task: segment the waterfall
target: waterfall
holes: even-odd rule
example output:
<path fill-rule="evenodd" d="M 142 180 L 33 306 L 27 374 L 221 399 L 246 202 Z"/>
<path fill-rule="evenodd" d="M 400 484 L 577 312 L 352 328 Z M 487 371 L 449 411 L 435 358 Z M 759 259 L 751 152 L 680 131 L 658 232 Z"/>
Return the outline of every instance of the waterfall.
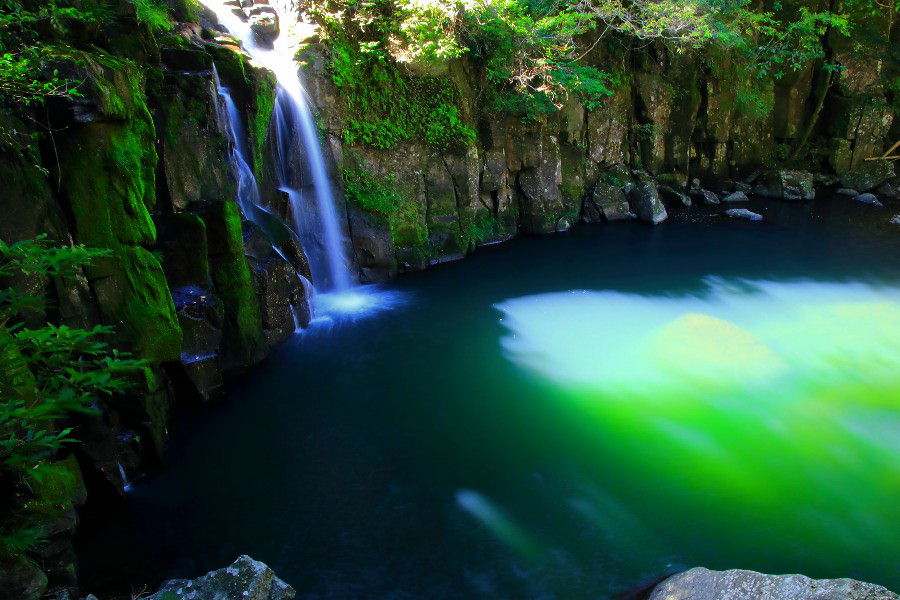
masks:
<path fill-rule="evenodd" d="M 230 141 L 230 162 L 237 181 L 237 201 L 245 217 L 252 220 L 259 203 L 260 196 L 257 181 L 247 159 L 249 155 L 245 130 L 238 110 L 233 100 L 229 89 L 222 85 L 215 65 L 213 65 L 213 76 L 217 93 L 221 101 L 216 107 L 220 123 Z"/>
<path fill-rule="evenodd" d="M 244 48 L 253 59 L 274 73 L 279 85 L 274 114 L 274 127 L 276 138 L 276 171 L 279 189 L 288 196 L 294 217 L 294 226 L 309 260 L 314 287 L 319 291 L 344 292 L 353 285 L 345 249 L 345 243 L 332 189 L 314 121 L 305 96 L 291 48 L 286 35 L 279 36 L 271 50 L 257 45 L 251 27 L 233 11 L 233 7 L 217 0 L 204 0 L 203 3 L 215 13 L 221 24 L 240 40 Z M 302 145 L 312 185 L 302 185 L 303 174 L 291 164 L 291 147 L 299 141 Z M 279 12 L 282 31 L 295 21 L 286 10 Z M 315 203 L 308 202 L 304 193 L 312 187 Z M 240 179 L 244 176 L 239 172 L 248 165 L 246 160 L 236 166 Z M 226 108 L 229 112 L 235 105 L 226 103 Z"/>

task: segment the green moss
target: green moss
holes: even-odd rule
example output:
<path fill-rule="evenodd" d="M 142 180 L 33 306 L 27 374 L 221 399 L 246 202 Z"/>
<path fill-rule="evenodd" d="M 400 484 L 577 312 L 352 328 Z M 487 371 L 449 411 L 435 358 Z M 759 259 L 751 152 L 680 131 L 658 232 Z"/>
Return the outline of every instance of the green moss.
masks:
<path fill-rule="evenodd" d="M 74 455 L 70 455 L 68 458 L 51 463 L 41 464 L 31 478 L 29 485 L 37 502 L 53 505 L 65 505 L 82 504 L 86 498 L 86 491 L 80 467 Z"/>
<path fill-rule="evenodd" d="M 224 334 L 226 347 L 233 358 L 245 364 L 255 362 L 264 354 L 266 348 L 262 333 L 262 323 L 258 301 L 252 283 L 251 274 L 244 251 L 240 213 L 235 202 L 223 202 L 215 205 L 206 218 L 209 238 L 211 276 L 225 309 L 226 323 Z"/>
<path fill-rule="evenodd" d="M 155 128 L 145 100 L 142 76 L 133 64 L 100 53 L 95 55 L 76 54 L 70 57 L 88 78 L 87 88 L 98 105 L 98 110 L 110 120 L 90 124 L 74 131 L 60 143 L 60 163 L 63 187 L 75 220 L 76 236 L 79 242 L 92 246 L 112 248 L 120 244 L 150 245 L 155 239 L 155 230 L 149 212 L 155 204 L 155 171 L 158 157 L 155 148 Z"/>
<path fill-rule="evenodd" d="M 251 68 L 245 55 L 240 52 L 239 48 L 226 45 L 220 45 L 210 44 L 206 46 L 207 51 L 212 55 L 215 65 L 220 77 L 227 86 L 247 86 L 251 84 L 247 75 Z"/>
<path fill-rule="evenodd" d="M 156 0 L 134 0 L 134 4 L 138 21 L 143 24 L 153 33 L 168 31 L 172 29 L 173 25 L 168 6 L 163 3 Z"/>
<path fill-rule="evenodd" d="M 263 173 L 264 148 L 267 136 L 269 122 L 274 109 L 277 82 L 272 73 L 266 71 L 256 84 L 256 104 L 252 126 L 254 162 L 255 173 L 259 174 Z"/>
<path fill-rule="evenodd" d="M 386 220 L 390 229 L 392 242 L 395 247 L 424 247 L 428 240 L 428 230 L 419 212 L 418 204 L 411 198 L 406 198 L 396 189 L 392 176 L 380 177 L 364 169 L 356 168 L 345 168 L 342 174 L 346 200 L 355 203 L 368 213 L 378 216 Z"/>
<path fill-rule="evenodd" d="M 118 325 L 125 340 L 134 350 L 135 355 L 157 363 L 178 360 L 183 336 L 176 317 L 173 301 L 161 265 L 152 253 L 140 247 L 128 246 L 116 247 L 111 256 L 99 259 L 87 270 L 101 311 L 106 321 Z"/>
<path fill-rule="evenodd" d="M 491 211 L 486 208 L 480 208 L 475 214 L 471 223 L 465 232 L 463 237 L 468 248 L 472 248 L 485 242 L 493 240 L 502 234 L 502 227 L 497 217 Z"/>
<path fill-rule="evenodd" d="M 422 140 L 437 148 L 462 148 L 472 143 L 476 136 L 475 130 L 463 121 L 458 107 L 461 99 L 459 92 L 448 77 L 413 77 L 402 73 L 394 61 L 383 53 L 372 48 L 366 49 L 346 39 L 332 40 L 332 59 L 329 67 L 332 80 L 346 100 L 350 116 L 342 133 L 344 141 L 349 144 L 366 145 L 382 149 L 389 149 L 406 140 Z"/>
<path fill-rule="evenodd" d="M 60 152 L 63 184 L 75 221 L 75 233 L 78 241 L 91 246 L 113 248 L 120 244 L 145 245 L 154 243 L 156 233 L 149 211 L 155 205 L 155 169 L 157 160 L 152 122 L 147 120 L 93 124 L 74 134 Z"/>

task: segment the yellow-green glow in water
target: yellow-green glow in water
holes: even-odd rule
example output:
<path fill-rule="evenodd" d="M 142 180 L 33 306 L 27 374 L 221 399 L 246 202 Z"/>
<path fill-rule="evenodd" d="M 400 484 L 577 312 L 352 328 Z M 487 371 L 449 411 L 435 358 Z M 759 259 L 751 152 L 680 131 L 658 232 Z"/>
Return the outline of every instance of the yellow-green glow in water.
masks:
<path fill-rule="evenodd" d="M 853 283 L 784 282 L 707 280 L 705 293 L 688 296 L 643 296 L 607 291 L 572 291 L 509 299 L 498 305 L 507 334 L 501 343 L 508 358 L 552 383 L 563 401 L 595 426 L 599 452 L 627 478 L 655 482 L 659 497 L 642 499 L 635 510 L 644 515 L 669 510 L 694 524 L 705 535 L 732 538 L 736 546 L 759 546 L 761 551 L 777 553 L 784 544 L 806 546 L 814 564 L 820 555 L 823 565 L 833 565 L 835 556 L 852 552 L 859 563 L 883 564 L 885 556 L 900 554 L 900 290 Z M 576 498 L 570 502 L 575 510 L 604 527 L 596 503 Z"/>

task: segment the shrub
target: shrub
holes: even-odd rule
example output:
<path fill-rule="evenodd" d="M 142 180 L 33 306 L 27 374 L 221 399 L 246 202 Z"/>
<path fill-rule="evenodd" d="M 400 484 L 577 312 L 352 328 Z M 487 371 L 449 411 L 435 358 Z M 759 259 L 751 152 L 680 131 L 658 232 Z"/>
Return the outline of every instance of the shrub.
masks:
<path fill-rule="evenodd" d="M 0 289 L 0 486 L 5 496 L 0 501 L 7 509 L 0 523 L 0 556 L 18 556 L 34 548 L 43 538 L 40 502 L 35 502 L 35 490 L 42 487 L 52 492 L 68 485 L 51 462 L 64 447 L 74 442 L 73 427 L 64 425 L 72 414 L 95 412 L 97 403 L 101 398 L 124 391 L 129 385 L 128 375 L 145 366 L 144 361 L 137 361 L 108 348 L 103 338 L 111 332 L 111 328 L 99 326 L 88 330 L 49 324 L 36 328 L 26 328 L 16 316 L 22 312 L 43 307 L 42 299 L 25 292 L 17 282 L 54 277 L 71 277 L 94 257 L 105 255 L 106 251 L 90 250 L 81 246 L 56 248 L 48 246 L 41 238 L 8 245 L 0 240 L 0 283 L 8 286 Z"/>

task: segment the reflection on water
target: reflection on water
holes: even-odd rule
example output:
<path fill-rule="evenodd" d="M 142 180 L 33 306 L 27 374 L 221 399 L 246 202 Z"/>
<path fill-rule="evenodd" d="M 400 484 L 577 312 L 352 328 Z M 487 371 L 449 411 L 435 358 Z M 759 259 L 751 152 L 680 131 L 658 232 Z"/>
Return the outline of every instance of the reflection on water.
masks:
<path fill-rule="evenodd" d="M 895 553 L 900 535 L 900 375 L 900 291 L 861 284 L 708 280 L 705 292 L 689 296 L 641 296 L 616 292 L 580 291 L 532 295 L 498 303 L 507 332 L 501 343 L 509 359 L 551 380 L 607 441 L 606 459 L 620 462 L 634 477 L 659 481 L 658 505 L 679 511 L 699 528 L 710 527 L 710 534 L 749 538 L 748 532 L 778 523 L 800 542 L 808 541 L 811 554 L 857 553 L 874 556 Z M 607 512 L 599 505 L 575 499 L 571 504 L 590 521 Z M 720 515 L 732 514 L 736 505 L 743 506 L 740 523 L 723 523 Z"/>

